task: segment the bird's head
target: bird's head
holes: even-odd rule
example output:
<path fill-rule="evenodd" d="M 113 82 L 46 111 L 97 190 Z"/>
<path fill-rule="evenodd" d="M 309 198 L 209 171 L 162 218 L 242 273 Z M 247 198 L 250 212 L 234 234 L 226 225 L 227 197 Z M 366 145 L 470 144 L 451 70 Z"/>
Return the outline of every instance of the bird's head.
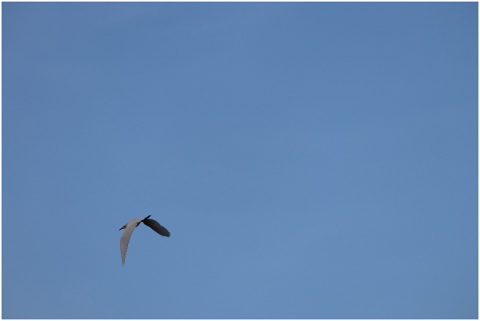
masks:
<path fill-rule="evenodd" d="M 124 226 L 122 226 L 119 230 L 125 229 L 127 225 L 126 223 Z"/>

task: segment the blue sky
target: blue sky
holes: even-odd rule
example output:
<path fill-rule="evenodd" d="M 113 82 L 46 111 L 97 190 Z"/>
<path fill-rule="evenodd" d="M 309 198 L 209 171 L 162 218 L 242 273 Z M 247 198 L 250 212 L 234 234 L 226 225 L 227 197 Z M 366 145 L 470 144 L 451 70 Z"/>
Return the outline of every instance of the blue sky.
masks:
<path fill-rule="evenodd" d="M 477 3 L 2 3 L 3 36 L 3 128 L 2 305 L 4 318 L 478 318 L 477 118 Z M 125 266 L 121 266 L 118 229 L 129 220 L 149 215 L 170 230 L 171 238 L 161 237 L 142 224 L 133 232 Z"/>

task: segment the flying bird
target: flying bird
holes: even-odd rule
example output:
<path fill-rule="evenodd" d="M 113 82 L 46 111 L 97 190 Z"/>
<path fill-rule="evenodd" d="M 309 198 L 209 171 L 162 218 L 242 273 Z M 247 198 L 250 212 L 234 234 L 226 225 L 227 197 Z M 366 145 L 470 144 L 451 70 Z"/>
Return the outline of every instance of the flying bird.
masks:
<path fill-rule="evenodd" d="M 163 236 L 170 237 L 170 232 L 166 228 L 162 226 L 156 221 L 148 218 L 152 215 L 150 215 L 143 219 L 133 219 L 129 220 L 127 224 L 126 224 L 118 230 L 126 229 L 121 236 L 120 245 L 122 260 L 122 265 L 126 264 L 125 263 L 125 259 L 128 246 L 130 238 L 135 228 L 142 222 L 149 227 L 159 234 Z"/>

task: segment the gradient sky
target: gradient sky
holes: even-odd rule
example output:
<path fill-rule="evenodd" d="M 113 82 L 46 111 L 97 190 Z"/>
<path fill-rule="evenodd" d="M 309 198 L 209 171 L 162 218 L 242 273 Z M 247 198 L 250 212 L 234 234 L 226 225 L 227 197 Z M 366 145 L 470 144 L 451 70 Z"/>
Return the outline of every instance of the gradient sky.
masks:
<path fill-rule="evenodd" d="M 2 294 L 3 318 L 478 318 L 477 118 L 477 3 L 3 3 L 2 7 L 3 29 L 3 145 Z M 161 237 L 142 224 L 133 232 L 125 266 L 121 266 L 118 229 L 129 220 L 150 215 L 171 231 L 171 238 Z"/>

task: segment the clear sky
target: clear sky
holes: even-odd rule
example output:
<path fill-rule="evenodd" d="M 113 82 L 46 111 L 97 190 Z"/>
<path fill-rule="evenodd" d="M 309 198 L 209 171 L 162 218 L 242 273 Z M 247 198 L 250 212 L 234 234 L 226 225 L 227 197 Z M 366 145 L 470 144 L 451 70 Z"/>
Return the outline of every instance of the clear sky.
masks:
<path fill-rule="evenodd" d="M 3 235 L 3 318 L 478 318 L 477 128 L 477 3 L 3 3 L 3 12 Z M 133 232 L 125 266 L 121 265 L 119 228 L 129 220 L 150 215 L 172 232 L 170 238 L 160 236 L 142 224 Z"/>

